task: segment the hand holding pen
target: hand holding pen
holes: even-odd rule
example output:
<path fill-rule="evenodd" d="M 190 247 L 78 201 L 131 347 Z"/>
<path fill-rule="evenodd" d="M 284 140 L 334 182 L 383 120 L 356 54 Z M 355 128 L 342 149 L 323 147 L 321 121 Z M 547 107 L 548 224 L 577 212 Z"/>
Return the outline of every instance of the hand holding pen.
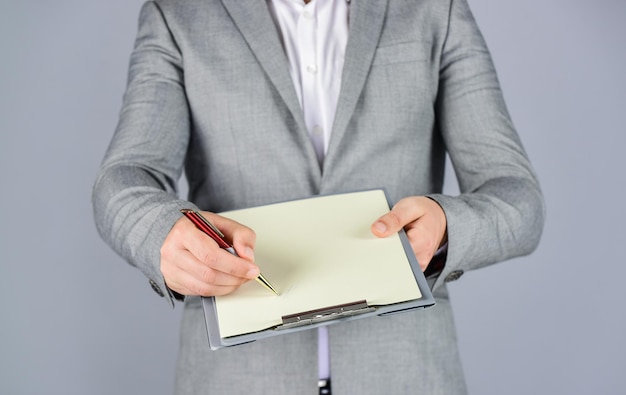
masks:
<path fill-rule="evenodd" d="M 181 212 L 202 231 L 210 237 L 217 243 L 219 247 L 224 249 L 233 255 L 239 256 L 233 247 L 226 241 L 225 236 L 218 228 L 209 221 L 199 212 L 189 209 L 182 209 Z M 256 279 L 259 283 L 277 295 L 279 295 L 277 291 L 260 272 Z"/>
<path fill-rule="evenodd" d="M 177 221 L 168 234 L 161 248 L 161 271 L 169 288 L 183 295 L 217 296 L 231 293 L 244 283 L 257 278 L 260 273 L 259 268 L 254 263 L 253 253 L 256 236 L 251 229 L 231 220 L 214 214 L 204 213 L 221 231 L 228 235 L 235 249 L 240 256 L 233 255 L 221 247 L 208 236 L 202 232 L 188 219 L 183 216 Z"/>

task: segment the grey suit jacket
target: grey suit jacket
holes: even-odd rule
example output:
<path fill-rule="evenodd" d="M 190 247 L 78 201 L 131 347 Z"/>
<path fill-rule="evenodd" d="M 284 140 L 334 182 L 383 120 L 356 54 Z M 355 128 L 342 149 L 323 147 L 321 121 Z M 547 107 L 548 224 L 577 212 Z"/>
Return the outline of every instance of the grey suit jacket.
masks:
<path fill-rule="evenodd" d="M 446 266 L 432 288 L 439 304 L 431 310 L 330 326 L 333 389 L 336 394 L 454 394 L 466 392 L 445 283 L 470 270 L 532 251 L 538 243 L 543 223 L 543 203 L 540 188 L 506 110 L 490 56 L 465 0 L 355 0 L 351 2 L 349 39 L 346 50 L 341 91 L 328 152 L 322 169 L 318 166 L 289 73 L 287 59 L 264 0 L 158 0 L 145 3 L 141 15 L 120 121 L 95 184 L 93 198 L 95 218 L 100 234 L 121 256 L 144 272 L 155 290 L 173 302 L 159 269 L 159 248 L 183 206 L 218 212 L 319 194 L 385 187 L 393 202 L 410 195 L 429 195 L 441 205 L 447 216 L 449 245 Z M 199 299 L 189 297 L 185 304 L 177 378 L 177 393 L 251 394 L 316 394 L 316 333 L 310 330 L 214 352 L 209 350 Z M 460 196 L 441 195 L 446 151 L 452 160 L 460 186 Z M 184 168 L 190 188 L 188 200 L 176 197 L 176 184 Z"/>

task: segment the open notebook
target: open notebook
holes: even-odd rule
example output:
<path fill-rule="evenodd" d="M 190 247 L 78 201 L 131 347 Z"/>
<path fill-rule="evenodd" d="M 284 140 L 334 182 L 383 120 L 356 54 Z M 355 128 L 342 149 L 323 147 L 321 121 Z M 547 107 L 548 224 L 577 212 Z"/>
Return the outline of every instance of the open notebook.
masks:
<path fill-rule="evenodd" d="M 383 189 L 359 192 L 322 196 L 221 213 L 226 216 L 254 229 L 257 235 L 255 260 L 264 275 L 279 292 L 277 296 L 254 281 L 247 283 L 230 295 L 203 299 L 205 315 L 211 348 L 216 349 L 293 331 L 306 329 L 352 319 L 384 314 L 434 305 L 433 298 L 403 232 L 384 239 L 371 235 L 370 227 L 374 220 L 389 211 L 389 205 Z"/>

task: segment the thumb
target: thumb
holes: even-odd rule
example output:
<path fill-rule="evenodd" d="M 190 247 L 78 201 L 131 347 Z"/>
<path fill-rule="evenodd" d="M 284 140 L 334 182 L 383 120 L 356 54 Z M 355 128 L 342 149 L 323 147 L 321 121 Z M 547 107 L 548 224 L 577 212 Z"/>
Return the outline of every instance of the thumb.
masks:
<path fill-rule="evenodd" d="M 371 230 L 374 235 L 380 237 L 385 237 L 398 232 L 408 224 L 416 220 L 423 214 L 416 203 L 410 198 L 404 198 L 397 203 L 390 211 L 376 220 L 371 226 Z"/>

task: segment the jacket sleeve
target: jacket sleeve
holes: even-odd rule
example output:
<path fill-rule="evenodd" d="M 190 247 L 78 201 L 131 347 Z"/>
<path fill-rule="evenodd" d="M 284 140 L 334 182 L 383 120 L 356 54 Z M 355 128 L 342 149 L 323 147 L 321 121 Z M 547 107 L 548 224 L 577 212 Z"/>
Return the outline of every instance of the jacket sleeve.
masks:
<path fill-rule="evenodd" d="M 181 215 L 179 209 L 184 208 L 196 208 L 191 204 L 178 198 L 176 194 L 176 184 L 182 172 L 185 154 L 189 138 L 189 113 L 183 83 L 181 54 L 157 5 L 153 2 L 147 2 L 140 13 L 139 28 L 135 46 L 131 56 L 127 89 L 124 98 L 118 126 L 106 154 L 93 188 L 92 201 L 96 226 L 103 239 L 130 264 L 137 267 L 147 276 L 152 287 L 159 295 L 166 297 L 173 306 L 172 294 L 166 286 L 160 270 L 160 248 L 171 227 Z"/>
<path fill-rule="evenodd" d="M 447 34 L 443 46 L 440 67 L 439 91 L 436 105 L 437 121 L 457 177 L 461 194 L 455 197 L 439 194 L 431 195 L 444 209 L 448 224 L 448 251 L 446 265 L 433 287 L 435 289 L 443 283 L 457 278 L 465 271 L 532 252 L 538 244 L 543 226 L 545 209 L 540 186 L 507 111 L 489 52 L 465 0 L 451 0 Z"/>

